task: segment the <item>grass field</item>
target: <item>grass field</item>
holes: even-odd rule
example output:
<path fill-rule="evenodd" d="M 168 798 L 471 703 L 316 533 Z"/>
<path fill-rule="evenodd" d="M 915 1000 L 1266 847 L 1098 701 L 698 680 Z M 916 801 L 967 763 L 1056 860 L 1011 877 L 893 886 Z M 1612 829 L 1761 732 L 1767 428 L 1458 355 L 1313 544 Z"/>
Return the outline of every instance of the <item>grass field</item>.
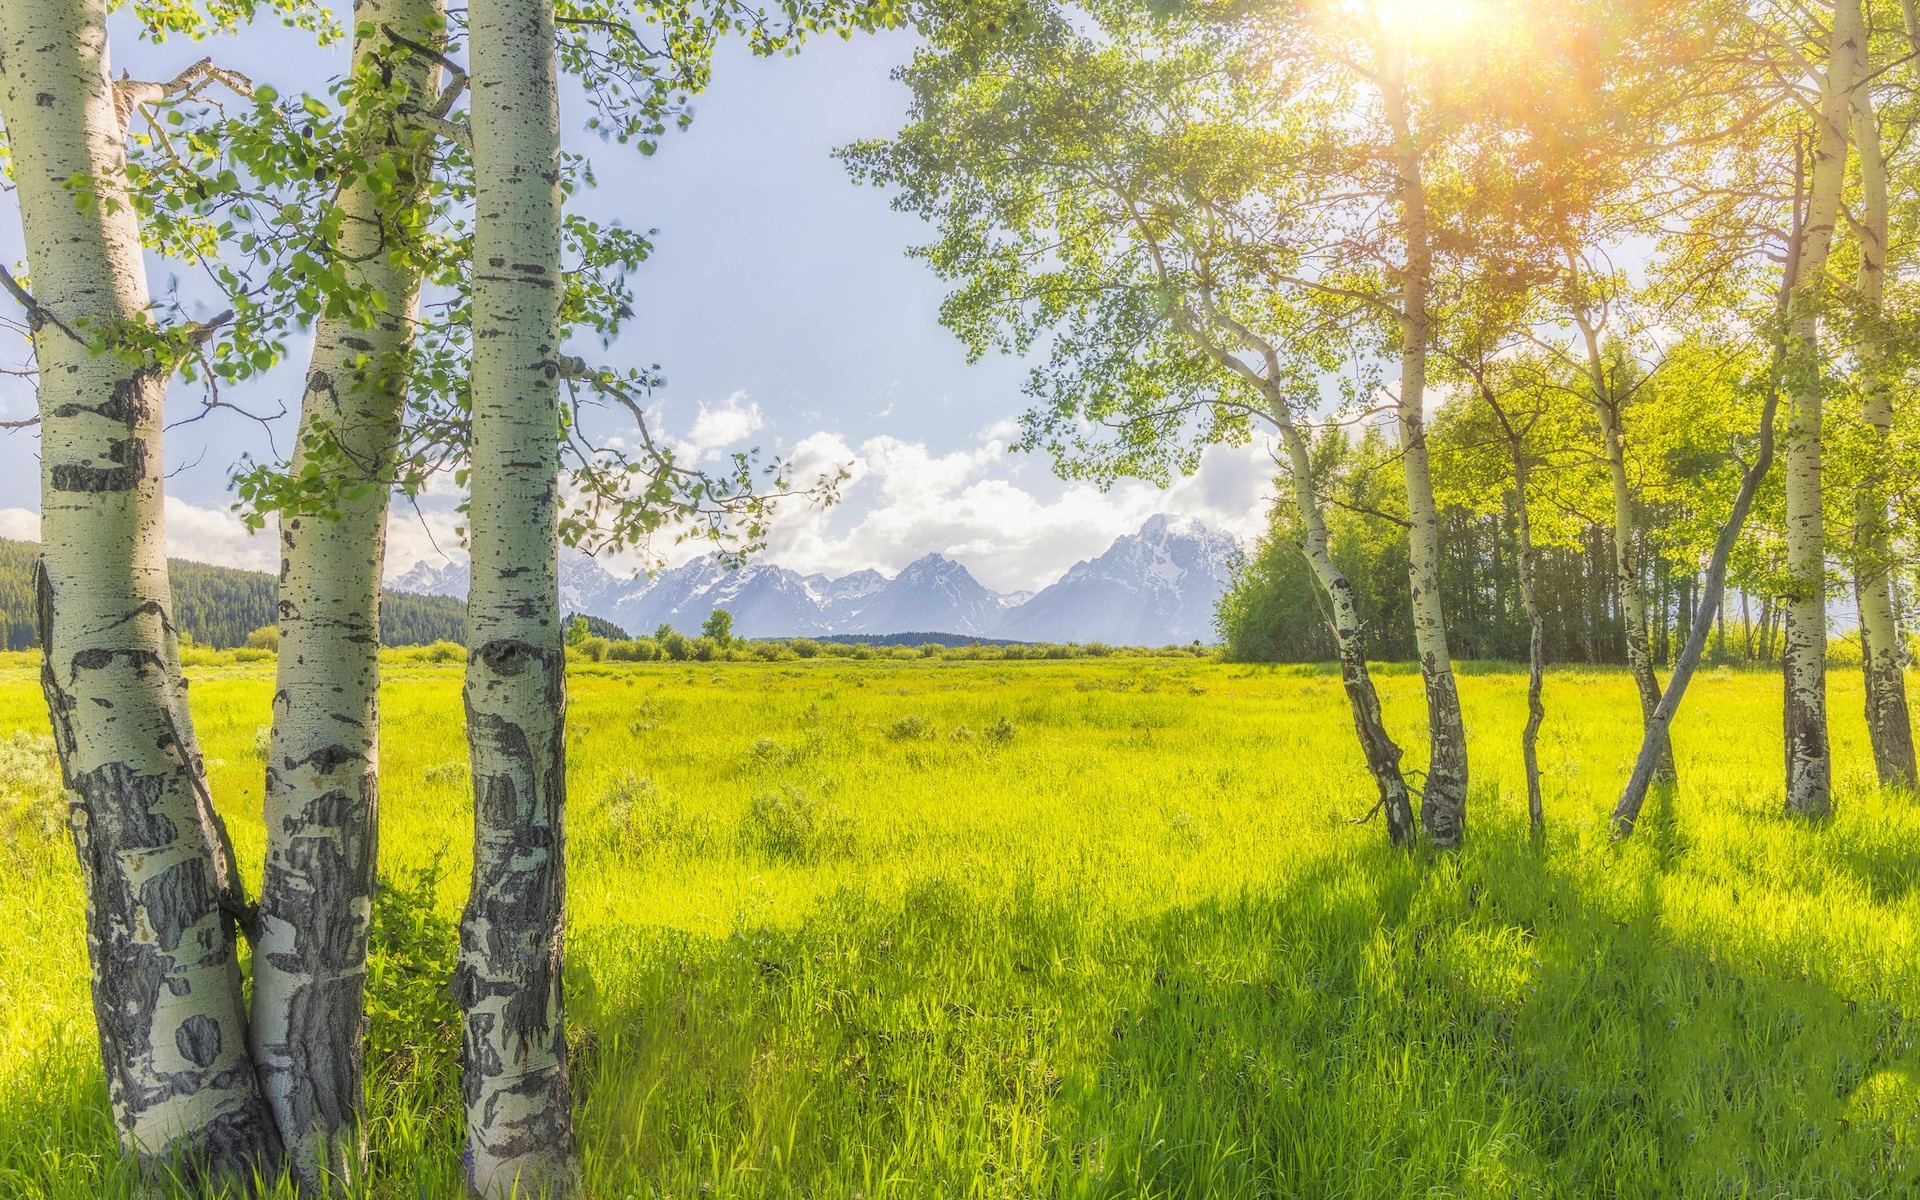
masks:
<path fill-rule="evenodd" d="M 1778 677 L 1718 670 L 1699 679 L 1676 735 L 1684 787 L 1624 846 L 1608 842 L 1604 819 L 1638 741 L 1632 689 L 1620 672 L 1554 671 L 1542 744 L 1549 837 L 1530 845 L 1517 757 L 1525 675 L 1470 667 L 1461 683 L 1474 755 L 1469 847 L 1454 856 L 1392 853 L 1379 826 L 1347 823 L 1372 803 L 1336 676 L 1316 670 L 1121 657 L 1064 661 L 581 664 L 572 678 L 569 987 L 583 1156 L 593 1197 L 995 1197 L 1910 1196 L 1920 1186 L 1920 803 L 1873 789 L 1855 672 L 1832 678 L 1839 815 L 1817 827 L 1782 817 Z M 469 811 L 456 667 L 394 664 L 386 693 L 381 831 L 384 874 L 372 976 L 376 1197 L 458 1196 L 457 1034 L 444 983 L 468 866 Z M 88 1011 L 78 881 L 66 835 L 25 802 L 12 805 L 0 862 L 0 1197 L 131 1196 L 115 1147 Z M 261 849 L 259 730 L 268 719 L 271 662 L 200 668 L 193 700 L 216 794 L 255 873 Z M 10 655 L 0 670 L 0 772 L 29 792 L 45 721 L 29 658 Z M 1391 726 L 1421 762 L 1419 677 L 1390 667 L 1381 678 Z"/>

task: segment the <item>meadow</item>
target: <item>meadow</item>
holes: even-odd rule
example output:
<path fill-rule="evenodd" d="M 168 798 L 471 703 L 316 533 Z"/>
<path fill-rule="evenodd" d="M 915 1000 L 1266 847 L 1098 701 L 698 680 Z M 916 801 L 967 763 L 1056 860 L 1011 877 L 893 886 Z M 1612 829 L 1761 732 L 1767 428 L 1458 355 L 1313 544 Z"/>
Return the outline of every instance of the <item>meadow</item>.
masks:
<path fill-rule="evenodd" d="M 1856 672 L 1832 675 L 1838 815 L 1815 827 L 1783 817 L 1778 676 L 1716 669 L 1698 679 L 1676 734 L 1682 789 L 1655 801 L 1635 838 L 1615 844 L 1604 821 L 1637 744 L 1637 710 L 1624 672 L 1554 670 L 1542 743 L 1548 835 L 1529 840 L 1517 746 L 1525 673 L 1469 664 L 1461 679 L 1474 756 L 1469 845 L 1456 855 L 1390 851 L 1380 824 L 1352 824 L 1372 803 L 1336 674 L 1321 669 L 1120 656 L 1060 661 L 849 660 L 576 664 L 571 683 L 568 986 L 581 1147 L 592 1197 L 1579 1197 L 1900 1197 L 1920 1188 L 1920 802 L 1873 787 Z M 380 842 L 385 874 L 370 970 L 373 1198 L 460 1195 L 455 1013 L 444 989 L 467 872 L 470 813 L 456 666 L 393 654 L 386 685 Z M 80 884 L 47 773 L 45 722 L 31 656 L 0 661 L 0 1032 L 0 1197 L 134 1196 L 116 1150 L 87 1006 Z M 194 706 L 215 792 L 257 882 L 262 751 L 273 663 L 212 656 L 195 671 Z M 1423 761 L 1421 680 L 1410 668 L 1382 667 L 1382 698 L 1411 765 Z"/>

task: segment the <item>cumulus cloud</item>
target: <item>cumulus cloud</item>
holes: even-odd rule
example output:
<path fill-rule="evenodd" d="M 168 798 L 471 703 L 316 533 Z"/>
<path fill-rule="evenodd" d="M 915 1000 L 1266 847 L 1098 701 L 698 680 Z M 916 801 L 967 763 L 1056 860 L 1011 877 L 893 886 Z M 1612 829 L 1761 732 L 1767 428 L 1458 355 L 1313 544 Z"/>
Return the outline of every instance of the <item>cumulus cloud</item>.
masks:
<path fill-rule="evenodd" d="M 0 508 L 0 538 L 22 541 L 39 541 L 40 519 L 38 513 L 22 508 Z"/>
<path fill-rule="evenodd" d="M 735 391 L 719 406 L 702 404 L 687 437 L 678 444 L 697 461 L 716 461 L 724 451 L 764 428 L 768 422 L 757 403 L 752 402 L 744 391 Z"/>
<path fill-rule="evenodd" d="M 225 509 L 202 508 L 169 494 L 165 499 L 164 508 L 169 556 L 249 570 L 273 572 L 278 570 L 278 542 L 270 530 L 254 533 L 248 530 L 235 514 Z"/>
<path fill-rule="evenodd" d="M 1209 449 L 1197 473 L 1163 490 L 1138 482 L 1125 482 L 1104 493 L 1087 484 L 1025 479 L 1039 463 L 1006 453 L 1011 424 L 1001 423 L 982 432 L 971 445 L 940 455 L 923 443 L 880 435 L 851 448 L 835 434 L 817 432 L 795 444 L 791 457 L 797 482 L 848 464 L 850 476 L 840 505 L 826 510 L 790 502 L 775 519 L 766 559 L 797 570 L 838 575 L 867 567 L 892 572 L 928 552 L 939 552 L 963 563 L 984 585 L 1001 591 L 1030 590 L 1048 585 L 1076 561 L 1101 554 L 1115 538 L 1134 531 L 1155 513 L 1195 517 L 1244 539 L 1261 530 L 1272 491 L 1273 463 L 1266 444 Z"/>
<path fill-rule="evenodd" d="M 1003 591 L 1036 590 L 1052 582 L 1077 561 L 1096 556 L 1157 513 L 1196 518 L 1245 540 L 1262 531 L 1274 488 L 1275 467 L 1267 441 L 1208 450 L 1197 472 L 1163 490 L 1133 480 L 1106 491 L 1053 478 L 1043 460 L 1006 452 L 1016 428 L 999 421 L 959 448 L 938 453 L 923 442 L 882 434 L 851 445 L 835 433 L 816 431 L 789 447 L 795 484 L 848 470 L 840 504 L 825 509 L 794 500 L 780 506 L 763 559 L 795 570 L 839 576 L 868 567 L 892 573 L 925 554 L 939 552 L 964 564 L 985 586 Z M 165 502 L 170 555 L 251 570 L 275 571 L 279 549 L 271 530 L 252 535 L 226 508 L 206 508 L 170 495 Z M 422 561 L 436 568 L 468 558 L 458 536 L 460 492 L 439 479 L 415 503 L 396 495 L 388 523 L 387 575 L 390 580 Z M 710 447 L 719 439 L 738 440 L 763 426 L 763 416 L 737 392 L 724 407 L 705 409 L 694 427 L 697 439 Z M 0 537 L 37 539 L 39 517 L 29 509 L 0 509 Z M 665 534 L 655 544 L 670 564 L 711 550 L 703 539 L 675 546 Z M 605 565 L 619 575 L 648 564 L 631 555 L 608 559 Z"/>

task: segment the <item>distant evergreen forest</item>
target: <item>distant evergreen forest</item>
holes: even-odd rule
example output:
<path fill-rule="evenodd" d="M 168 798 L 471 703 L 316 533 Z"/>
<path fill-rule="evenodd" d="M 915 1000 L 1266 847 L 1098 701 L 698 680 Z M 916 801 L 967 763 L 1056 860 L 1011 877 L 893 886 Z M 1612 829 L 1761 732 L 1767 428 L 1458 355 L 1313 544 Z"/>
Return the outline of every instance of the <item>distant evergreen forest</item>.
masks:
<path fill-rule="evenodd" d="M 175 619 L 197 644 L 226 649 L 244 645 L 248 632 L 276 622 L 277 580 L 270 574 L 217 566 L 180 559 L 168 560 Z M 386 590 L 382 598 L 381 629 L 382 643 L 391 646 L 423 645 L 443 640 L 465 642 L 464 601 L 453 597 L 421 595 Z M 32 572 L 39 550 L 38 543 L 0 539 L 0 616 L 4 617 L 7 650 L 23 650 L 36 645 Z"/>

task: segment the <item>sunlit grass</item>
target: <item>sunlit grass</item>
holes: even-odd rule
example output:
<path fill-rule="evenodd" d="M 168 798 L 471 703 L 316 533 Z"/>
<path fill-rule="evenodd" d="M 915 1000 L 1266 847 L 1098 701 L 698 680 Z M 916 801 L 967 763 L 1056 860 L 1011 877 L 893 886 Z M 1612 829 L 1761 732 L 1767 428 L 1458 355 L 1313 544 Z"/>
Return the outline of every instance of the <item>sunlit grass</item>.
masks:
<path fill-rule="evenodd" d="M 1570 669 L 1551 674 L 1542 744 L 1549 838 L 1528 843 L 1517 753 L 1525 676 L 1503 668 L 1467 669 L 1461 683 L 1475 759 L 1470 846 L 1454 857 L 1392 853 L 1379 826 L 1348 823 L 1372 803 L 1336 675 L 1316 670 L 1113 657 L 1063 662 L 848 662 L 580 665 L 572 679 L 569 983 L 583 1149 L 592 1196 L 705 1196 L 1904 1196 L 1920 1188 L 1920 804 L 1873 789 L 1855 673 L 1832 678 L 1839 815 L 1818 827 L 1781 817 L 1778 678 L 1720 670 L 1700 678 L 1676 736 L 1684 786 L 1625 846 L 1609 843 L 1604 819 L 1635 750 L 1636 707 L 1624 674 Z M 374 963 L 374 1196 L 459 1195 L 453 1014 L 440 984 L 470 861 L 458 667 L 396 664 L 390 669 L 383 751 L 381 948 Z M 0 1197 L 132 1195 L 115 1150 L 88 1012 L 78 880 L 64 837 L 12 823 L 0 897 Z M 269 719 L 270 662 L 200 668 L 193 699 L 215 789 L 248 865 L 260 859 L 258 729 Z M 0 735 L 45 729 L 36 682 L 26 663 L 0 669 Z M 1403 667 L 1380 675 L 1391 726 L 1419 764 L 1420 679 Z"/>

